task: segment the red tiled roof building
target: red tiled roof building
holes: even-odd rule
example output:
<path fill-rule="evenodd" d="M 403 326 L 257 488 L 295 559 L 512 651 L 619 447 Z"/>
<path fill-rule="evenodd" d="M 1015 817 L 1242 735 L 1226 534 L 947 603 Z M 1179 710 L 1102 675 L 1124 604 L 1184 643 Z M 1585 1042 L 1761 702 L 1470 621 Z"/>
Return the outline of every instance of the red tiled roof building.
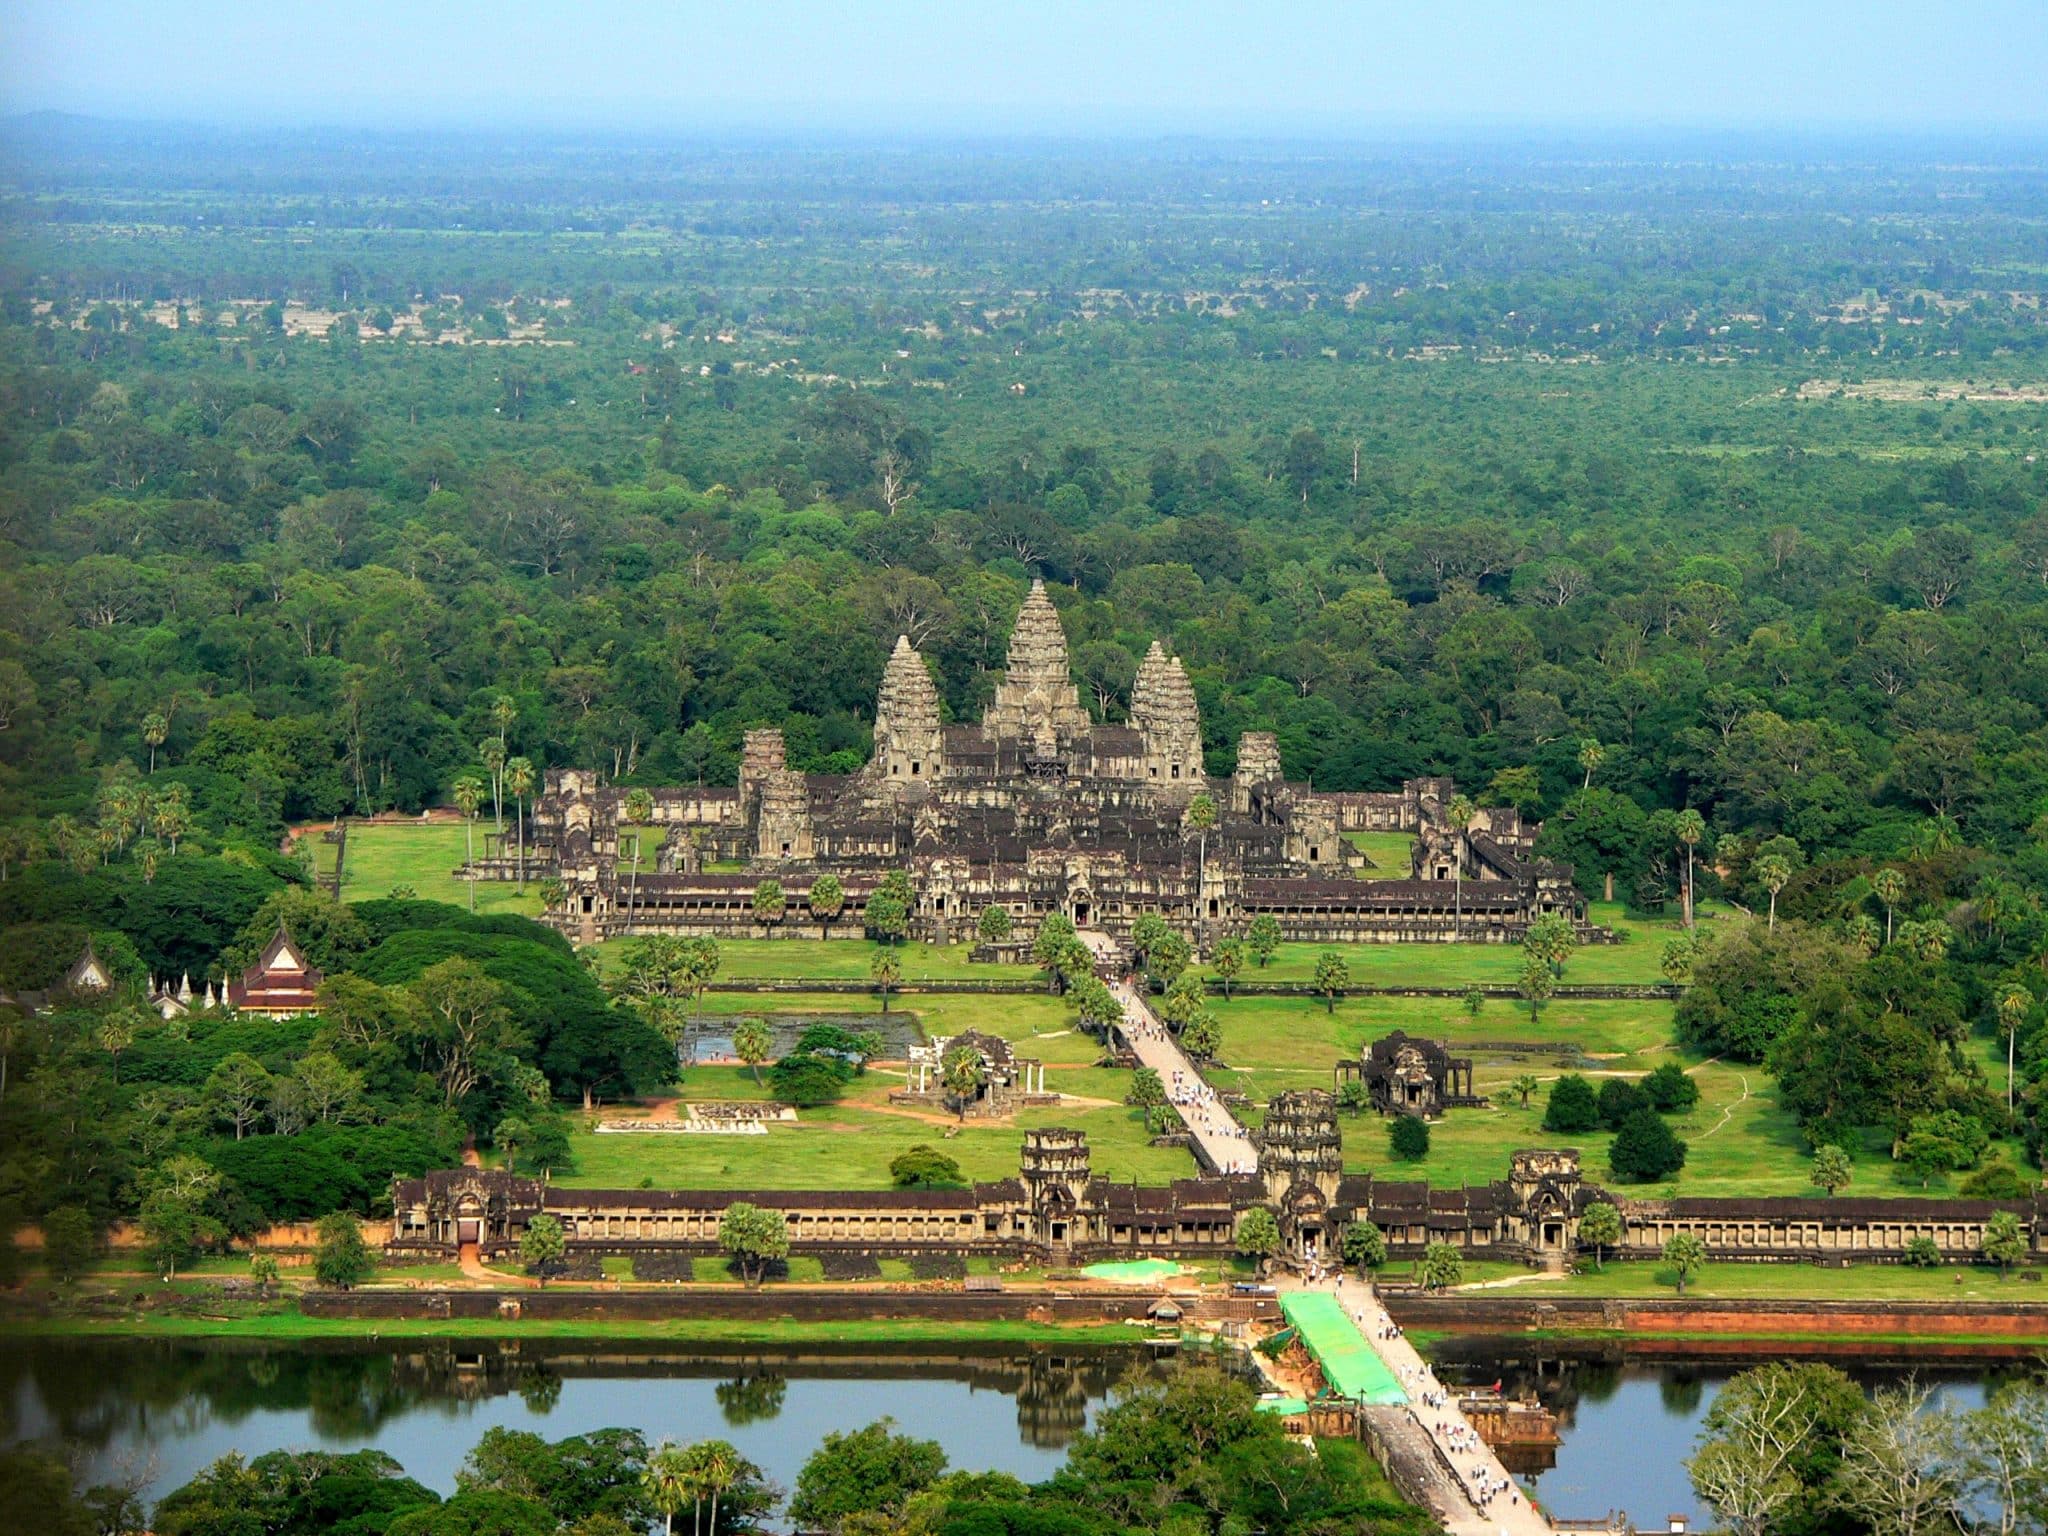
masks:
<path fill-rule="evenodd" d="M 255 964 L 227 988 L 229 1002 L 237 1009 L 274 1018 L 285 1018 L 319 1011 L 317 994 L 324 974 L 309 964 L 282 924 Z"/>

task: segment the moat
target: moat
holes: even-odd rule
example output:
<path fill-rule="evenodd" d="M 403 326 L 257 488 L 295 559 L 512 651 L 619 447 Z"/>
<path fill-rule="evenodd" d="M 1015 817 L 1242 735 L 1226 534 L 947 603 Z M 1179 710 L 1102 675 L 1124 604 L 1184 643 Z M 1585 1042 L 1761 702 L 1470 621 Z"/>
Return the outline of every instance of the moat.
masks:
<path fill-rule="evenodd" d="M 230 1450 L 251 1458 L 271 1449 L 384 1449 L 420 1481 L 447 1493 L 467 1450 L 491 1426 L 527 1429 L 555 1439 L 616 1424 L 641 1428 L 650 1438 L 724 1436 L 786 1488 L 823 1435 L 888 1413 L 905 1432 L 938 1440 L 955 1466 L 1043 1479 L 1059 1467 L 1069 1443 L 1126 1373 L 1172 1369 L 1137 1349 L 1106 1347 L 807 1348 L 802 1353 L 688 1350 L 563 1341 L 292 1345 L 126 1340 L 43 1340 L 0 1343 L 0 1412 L 8 1440 L 60 1438 L 89 1455 L 94 1476 L 146 1478 L 148 1497 L 160 1497 Z M 1445 1378 L 1538 1397 L 1558 1414 L 1563 1443 L 1519 1474 L 1555 1516 L 1591 1519 L 1621 1508 L 1647 1529 L 1678 1513 L 1705 1523 L 1681 1464 L 1716 1393 L 1745 1360 L 1628 1359 L 1595 1345 L 1537 1357 L 1523 1338 L 1463 1338 L 1438 1353 Z M 1868 1388 L 1916 1374 L 1966 1408 L 1982 1403 L 1989 1367 L 1965 1358 L 1886 1356 L 1881 1363 L 1842 1363 Z"/>

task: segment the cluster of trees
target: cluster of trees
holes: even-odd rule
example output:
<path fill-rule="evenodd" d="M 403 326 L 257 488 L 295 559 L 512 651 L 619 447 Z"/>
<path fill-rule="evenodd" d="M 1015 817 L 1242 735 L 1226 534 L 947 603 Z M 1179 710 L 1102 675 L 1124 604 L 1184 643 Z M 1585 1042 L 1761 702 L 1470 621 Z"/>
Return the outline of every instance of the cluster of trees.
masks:
<path fill-rule="evenodd" d="M 827 1435 L 801 1468 L 786 1498 L 787 1517 L 800 1528 L 833 1536 L 980 1536 L 984 1533 L 1054 1531 L 1080 1536 L 1261 1530 L 1277 1536 L 1318 1536 L 1365 1529 L 1391 1536 L 1420 1536 L 1432 1528 L 1428 1516 L 1393 1497 L 1362 1444 L 1325 1440 L 1312 1450 L 1289 1440 L 1246 1384 L 1199 1365 L 1125 1385 L 1072 1445 L 1064 1466 L 1047 1482 L 1031 1486 L 1010 1475 L 953 1470 L 939 1444 L 900 1433 L 889 1419 Z M 458 1471 L 456 1492 L 442 1500 L 384 1452 L 273 1452 L 253 1459 L 226 1456 L 145 1512 L 131 1489 L 77 1487 L 62 1460 L 21 1448 L 0 1455 L 0 1482 L 56 1536 L 155 1531 L 161 1536 L 236 1536 L 257 1529 L 274 1536 L 478 1536 L 624 1536 L 649 1530 L 727 1536 L 756 1531 L 785 1504 L 784 1492 L 728 1441 L 650 1442 L 636 1430 L 606 1429 L 553 1442 L 531 1432 L 487 1430 Z"/>
<path fill-rule="evenodd" d="M 169 1277 L 196 1256 L 279 1222 L 388 1211 L 390 1178 L 454 1164 L 467 1138 L 495 1148 L 508 1166 L 537 1173 L 571 1168 L 567 1104 L 655 1087 L 675 1076 L 674 1050 L 634 1012 L 614 1006 L 560 936 L 522 918 L 475 917 L 445 904 L 387 899 L 348 906 L 275 876 L 257 899 L 244 866 L 194 857 L 193 873 L 222 875 L 219 904 L 202 878 L 181 889 L 193 903 L 168 913 L 182 927 L 175 942 L 158 930 L 156 908 L 122 915 L 122 929 L 92 930 L 75 917 L 0 928 L 7 964 L 30 985 L 77 958 L 87 935 L 116 976 L 108 992 L 57 993 L 47 1011 L 0 1020 L 0 1218 L 8 1229 L 33 1220 L 85 1246 L 116 1219 L 138 1219 L 158 1270 Z M 137 949 L 183 942 L 232 971 L 256 954 L 282 921 L 324 976 L 318 1016 L 274 1021 L 211 1008 L 166 1020 L 143 1002 Z M 92 915 L 119 878 L 64 872 L 48 880 L 22 875 L 7 883 L 0 909 Z"/>
<path fill-rule="evenodd" d="M 1868 1394 L 1833 1366 L 1774 1363 L 1744 1372 L 1726 1386 L 1709 1409 L 1698 1450 L 1686 1463 L 1693 1486 L 1727 1529 L 1741 1536 L 1799 1536 L 1836 1530 L 1985 1532 L 2001 1536 L 2039 1528 L 2048 1517 L 2048 1467 L 2040 1453 L 2048 1441 L 2048 1386 L 2029 1376 L 1997 1384 L 1980 1410 L 1958 1411 L 1924 1383 L 1912 1382 Z"/>
<path fill-rule="evenodd" d="M 1587 1078 L 1574 1072 L 1563 1075 L 1550 1087 L 1542 1123 L 1545 1130 L 1567 1135 L 1603 1130 L 1614 1134 L 1609 1149 L 1610 1170 L 1623 1182 L 1649 1182 L 1674 1177 L 1684 1165 L 1688 1147 L 1671 1129 L 1665 1117 L 1686 1112 L 1699 1102 L 1699 1088 L 1679 1065 L 1666 1062 L 1639 1081 L 1624 1077 L 1607 1077 L 1596 1090 Z"/>

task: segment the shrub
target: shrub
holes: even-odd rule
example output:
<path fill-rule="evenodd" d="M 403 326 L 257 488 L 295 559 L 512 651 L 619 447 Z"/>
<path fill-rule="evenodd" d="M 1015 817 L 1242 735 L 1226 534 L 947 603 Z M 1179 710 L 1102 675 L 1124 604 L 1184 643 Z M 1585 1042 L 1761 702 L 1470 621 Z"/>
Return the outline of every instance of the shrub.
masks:
<path fill-rule="evenodd" d="M 1610 1166 L 1616 1177 L 1628 1181 L 1646 1182 L 1666 1178 L 1682 1169 L 1687 1155 L 1686 1143 L 1677 1138 L 1663 1118 L 1646 1105 L 1633 1112 L 1617 1131 L 1609 1153 Z"/>
<path fill-rule="evenodd" d="M 1595 1092 L 1587 1079 L 1577 1074 L 1567 1074 L 1551 1087 L 1543 1123 L 1544 1130 L 1569 1134 L 1596 1130 L 1600 1124 L 1600 1115 Z"/>
<path fill-rule="evenodd" d="M 1403 1161 L 1416 1162 L 1426 1158 L 1430 1144 L 1430 1129 L 1425 1121 L 1417 1117 L 1398 1114 L 1389 1125 L 1389 1141 L 1393 1156 Z"/>
<path fill-rule="evenodd" d="M 1667 1063 L 1658 1067 L 1644 1079 L 1641 1086 L 1651 1105 L 1661 1113 L 1679 1114 L 1689 1111 L 1698 1103 L 1700 1093 L 1697 1083 L 1675 1063 Z"/>
<path fill-rule="evenodd" d="M 1597 1105 L 1601 1127 L 1609 1131 L 1618 1131 L 1629 1118 L 1640 1110 L 1651 1108 L 1651 1103 L 1645 1092 L 1633 1082 L 1619 1078 L 1609 1078 L 1602 1082 L 1597 1094 Z"/>
<path fill-rule="evenodd" d="M 1921 1268 L 1936 1268 L 1942 1263 L 1940 1250 L 1932 1239 L 1923 1235 L 1914 1237 L 1907 1242 L 1904 1252 L 1904 1261 L 1911 1266 Z"/>

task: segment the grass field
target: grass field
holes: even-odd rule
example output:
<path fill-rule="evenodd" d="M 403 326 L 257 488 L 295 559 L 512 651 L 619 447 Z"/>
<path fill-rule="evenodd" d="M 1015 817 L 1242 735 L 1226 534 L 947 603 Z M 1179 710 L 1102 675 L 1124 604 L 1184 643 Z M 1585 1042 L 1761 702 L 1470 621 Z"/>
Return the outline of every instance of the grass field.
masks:
<path fill-rule="evenodd" d="M 863 938 L 816 941 L 814 924 L 790 928 L 804 937 L 719 939 L 720 980 L 868 980 L 873 958 L 884 946 Z M 969 944 L 942 945 L 906 943 L 891 946 L 906 981 L 949 980 L 1003 980 L 1042 985 L 1043 975 L 1033 967 L 971 962 Z M 594 946 L 607 973 L 621 964 L 632 939 L 613 939 Z"/>
<path fill-rule="evenodd" d="M 465 860 L 465 829 L 459 824 L 424 824 L 412 825 L 352 825 L 346 846 L 341 893 L 343 900 L 358 901 L 387 897 L 395 886 L 411 886 L 420 898 L 468 907 L 471 885 L 454 877 L 454 872 Z M 474 886 L 476 910 L 481 913 L 507 913 L 536 917 L 542 908 L 536 880 L 530 879 L 523 897 L 513 882 L 477 882 Z M 484 822 L 480 819 L 476 835 L 476 849 L 482 851 Z M 331 859 L 332 848 L 324 848 L 324 854 Z"/>
<path fill-rule="evenodd" d="M 1346 834 L 1347 840 L 1373 862 L 1365 874 L 1369 879 L 1404 879 L 1412 875 L 1411 853 L 1415 838 L 1407 832 L 1354 832 Z"/>
<path fill-rule="evenodd" d="M 2003 1279 L 1995 1268 L 1965 1265 L 1920 1269 L 1902 1265 L 1866 1264 L 1832 1271 L 1805 1264 L 1706 1263 L 1686 1284 L 1685 1296 L 1715 1299 L 1777 1299 L 1981 1301 L 2048 1306 L 2048 1289 L 2039 1280 L 2020 1280 L 2018 1271 Z M 1554 1295 L 1653 1298 L 1676 1296 L 1676 1272 L 1657 1260 L 1620 1261 L 1609 1257 L 1602 1269 L 1594 1270 L 1590 1255 L 1584 1255 L 1577 1274 L 1537 1277 L 1521 1265 L 1496 1262 L 1467 1263 L 1462 1291 L 1478 1285 L 1521 1300 Z M 1408 1265 L 1391 1265 L 1382 1273 L 1389 1277 L 1405 1277 Z M 1514 1285 L 1496 1287 L 1489 1283 L 1514 1278 Z"/>

